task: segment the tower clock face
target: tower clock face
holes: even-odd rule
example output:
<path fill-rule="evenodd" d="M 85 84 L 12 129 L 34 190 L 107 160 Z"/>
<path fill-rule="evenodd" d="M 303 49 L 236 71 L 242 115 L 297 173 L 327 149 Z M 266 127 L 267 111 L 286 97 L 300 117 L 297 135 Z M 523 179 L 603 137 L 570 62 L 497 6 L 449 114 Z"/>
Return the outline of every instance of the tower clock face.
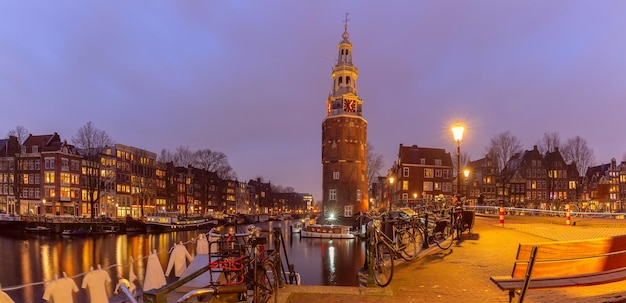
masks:
<path fill-rule="evenodd" d="M 354 100 L 350 100 L 346 99 L 345 101 L 344 99 L 344 111 L 349 112 L 356 112 L 356 101 Z"/>

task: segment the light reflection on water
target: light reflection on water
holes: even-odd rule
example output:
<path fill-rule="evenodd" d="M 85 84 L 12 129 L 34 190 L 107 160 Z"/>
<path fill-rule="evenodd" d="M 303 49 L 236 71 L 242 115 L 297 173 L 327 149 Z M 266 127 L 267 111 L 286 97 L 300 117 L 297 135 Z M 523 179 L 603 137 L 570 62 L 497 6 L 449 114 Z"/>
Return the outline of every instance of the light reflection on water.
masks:
<path fill-rule="evenodd" d="M 80 288 L 84 273 L 99 266 L 106 268 L 112 280 L 107 286 L 108 295 L 113 297 L 113 291 L 120 276 L 127 277 L 131 256 L 134 260 L 134 272 L 142 282 L 145 275 L 146 257 L 155 249 L 159 254 L 159 260 L 165 270 L 169 257 L 169 251 L 174 243 L 187 242 L 197 237 L 200 231 L 186 231 L 173 233 L 124 235 L 112 235 L 92 237 L 69 237 L 41 235 L 0 236 L 0 246 L 2 253 L 0 260 L 0 284 L 5 292 L 17 303 L 44 303 L 42 281 L 51 280 L 55 275 L 62 276 L 64 271 L 69 277 L 78 276 L 73 279 Z M 290 234 L 288 221 L 259 224 L 259 227 L 282 228 L 284 237 L 284 249 L 287 253 L 287 261 L 295 266 L 295 270 L 300 274 L 302 285 L 327 285 L 350 286 L 356 284 L 356 272 L 364 263 L 364 242 L 357 239 L 322 239 L 300 238 L 298 234 Z M 76 302 L 87 302 L 87 292 L 81 289 L 75 296 Z M 186 246 L 191 255 L 195 255 L 195 244 L 190 242 Z M 6 290 L 13 286 L 31 284 L 35 285 L 16 290 Z M 274 239 L 270 236 L 267 243 L 273 248 Z M 177 280 L 172 274 L 168 282 Z M 117 264 L 124 266 L 111 266 Z"/>

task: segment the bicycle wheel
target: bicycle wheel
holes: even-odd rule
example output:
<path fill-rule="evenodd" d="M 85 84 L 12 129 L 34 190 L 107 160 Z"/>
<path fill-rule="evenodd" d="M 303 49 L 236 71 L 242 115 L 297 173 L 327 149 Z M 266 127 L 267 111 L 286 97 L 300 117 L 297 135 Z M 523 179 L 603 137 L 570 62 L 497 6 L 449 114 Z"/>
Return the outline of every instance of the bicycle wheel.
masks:
<path fill-rule="evenodd" d="M 434 239 L 437 246 L 441 249 L 445 250 L 451 247 L 453 240 L 456 228 L 450 225 L 450 223 L 444 220 L 442 228 L 438 228 L 434 233 Z"/>
<path fill-rule="evenodd" d="M 277 303 L 278 281 L 278 274 L 274 265 L 271 260 L 268 259 L 258 266 L 255 278 L 254 284 L 253 299 L 253 303 L 266 303 L 270 302 Z"/>
<path fill-rule="evenodd" d="M 390 283 L 393 276 L 394 264 L 394 258 L 393 253 L 391 249 L 387 243 L 381 241 L 376 244 L 375 250 L 375 254 L 374 261 L 375 259 L 374 270 L 374 278 L 377 284 L 381 287 L 386 287 Z"/>
<path fill-rule="evenodd" d="M 405 230 L 399 234 L 397 241 L 399 241 L 400 255 L 404 260 L 409 261 L 415 258 L 421 246 L 418 246 L 418 242 L 416 236 L 414 232 L 407 230 Z"/>

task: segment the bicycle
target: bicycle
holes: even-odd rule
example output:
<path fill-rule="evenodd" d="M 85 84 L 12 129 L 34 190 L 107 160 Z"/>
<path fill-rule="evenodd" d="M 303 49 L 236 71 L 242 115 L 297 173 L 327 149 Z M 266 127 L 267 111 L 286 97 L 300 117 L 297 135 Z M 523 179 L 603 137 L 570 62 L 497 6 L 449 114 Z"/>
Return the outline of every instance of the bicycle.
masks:
<path fill-rule="evenodd" d="M 374 241 L 373 245 L 374 261 L 374 280 L 381 288 L 389 285 L 393 276 L 394 264 L 395 256 L 399 256 L 408 261 L 414 259 L 417 255 L 419 248 L 416 236 L 409 227 L 408 222 L 398 219 L 388 221 L 392 229 L 392 236 L 390 237 L 381 229 L 382 225 L 382 220 L 384 215 L 375 216 L 371 215 L 366 215 L 371 221 L 367 224 L 372 227 L 373 234 L 369 239 Z"/>
<path fill-rule="evenodd" d="M 442 214 L 451 209 L 442 209 L 435 211 L 430 211 L 419 214 L 412 220 L 412 224 L 418 235 L 418 243 L 421 244 L 421 249 L 426 249 L 434 244 L 438 246 L 440 249 L 445 250 L 451 247 L 453 240 L 453 236 L 456 230 L 455 226 L 452 223 L 453 217 L 448 218 Z M 434 219 L 428 218 L 431 214 Z"/>
<path fill-rule="evenodd" d="M 256 228 L 250 224 L 246 233 L 236 234 L 229 232 L 225 233 L 219 228 L 210 229 L 209 236 L 216 237 L 220 240 L 210 242 L 209 260 L 210 286 L 205 288 L 193 290 L 181 297 L 177 302 L 190 302 L 189 299 L 194 298 L 205 300 L 209 295 L 224 294 L 232 295 L 226 299 L 222 298 L 222 302 L 228 302 L 277 303 L 278 281 L 279 277 L 272 259 L 276 251 L 266 252 L 265 247 L 268 238 L 256 236 Z M 243 242 L 237 239 L 243 237 Z"/>

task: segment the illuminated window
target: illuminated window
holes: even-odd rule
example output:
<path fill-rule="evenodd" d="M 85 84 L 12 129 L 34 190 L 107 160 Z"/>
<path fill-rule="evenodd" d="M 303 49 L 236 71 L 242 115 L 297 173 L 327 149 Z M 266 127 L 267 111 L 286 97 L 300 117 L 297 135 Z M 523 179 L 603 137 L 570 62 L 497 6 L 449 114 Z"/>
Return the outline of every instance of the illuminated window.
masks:
<path fill-rule="evenodd" d="M 63 184 L 70 184 L 71 178 L 69 173 L 61 173 L 60 178 L 60 182 Z"/>
<path fill-rule="evenodd" d="M 409 181 L 407 180 L 403 180 L 402 183 L 402 190 L 408 190 L 409 185 Z"/>
<path fill-rule="evenodd" d="M 53 172 L 45 172 L 45 183 L 54 183 L 55 181 L 55 173 Z"/>
<path fill-rule="evenodd" d="M 61 198 L 67 198 L 69 199 L 71 194 L 70 192 L 70 188 L 66 187 L 61 187 L 60 192 L 61 190 Z"/>
<path fill-rule="evenodd" d="M 434 170 L 432 169 L 424 169 L 424 178 L 433 178 L 434 174 Z"/>

